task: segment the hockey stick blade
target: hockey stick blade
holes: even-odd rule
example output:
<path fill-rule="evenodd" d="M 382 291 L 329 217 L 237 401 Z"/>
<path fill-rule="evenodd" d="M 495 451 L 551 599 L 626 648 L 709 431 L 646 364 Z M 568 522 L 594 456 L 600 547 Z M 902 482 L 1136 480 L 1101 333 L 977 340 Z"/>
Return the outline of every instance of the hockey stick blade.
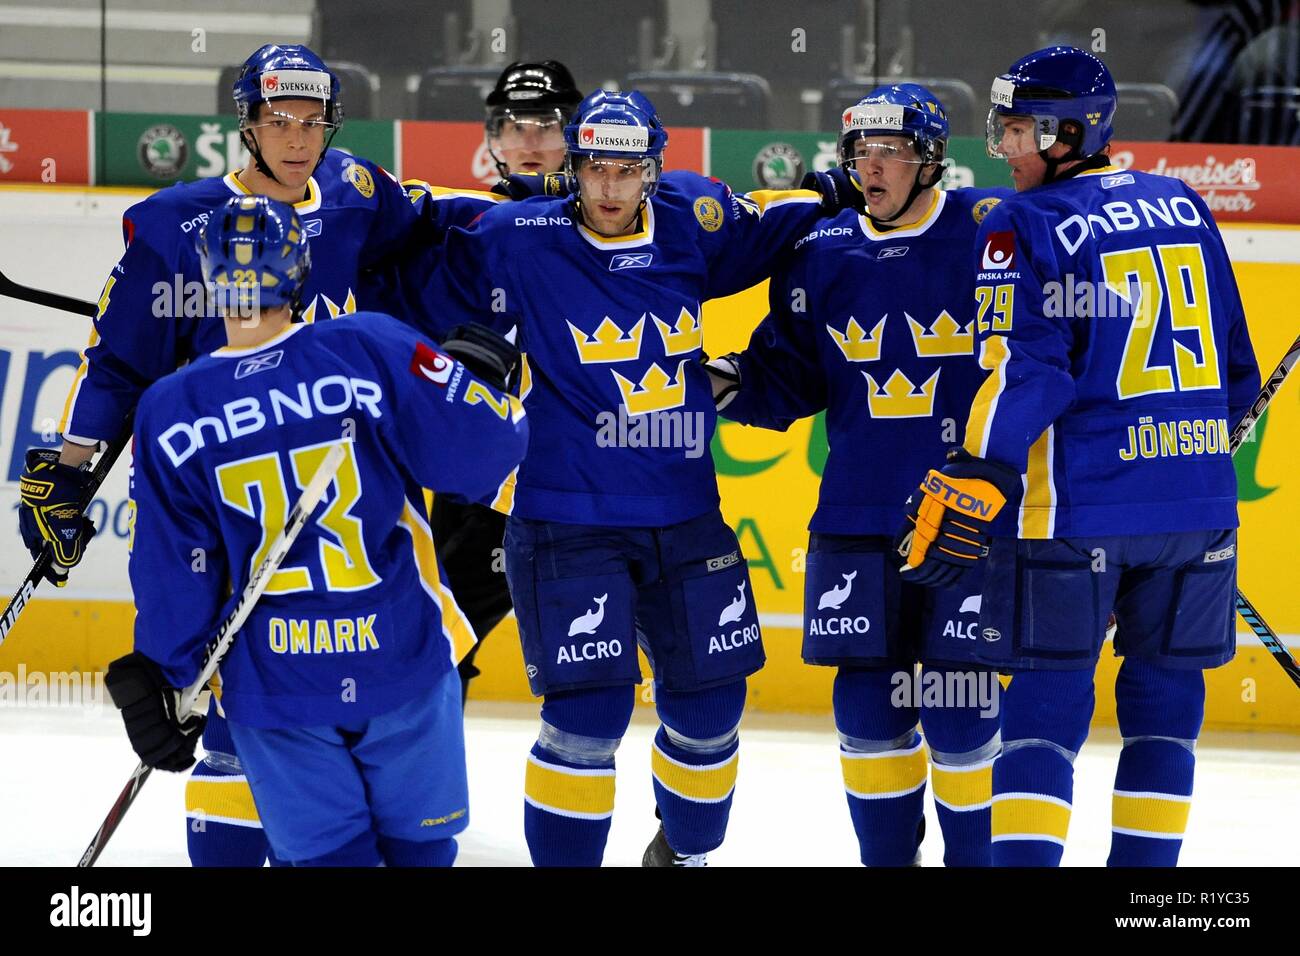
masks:
<path fill-rule="evenodd" d="M 55 309 L 93 318 L 98 314 L 99 309 L 98 304 L 57 293 L 38 289 L 16 283 L 0 271 L 0 295 L 6 296 Z"/>
<path fill-rule="evenodd" d="M 216 671 L 238 632 L 291 547 L 299 532 L 308 520 L 336 475 L 347 453 L 341 442 L 332 447 L 307 485 L 261 564 L 255 569 L 239 600 L 215 635 L 207 644 L 199 677 L 183 692 L 177 718 L 183 721 L 192 713 L 195 702 Z M 78 862 L 80 868 L 93 866 L 138 795 L 152 770 L 144 764 L 139 763 Z"/>
<path fill-rule="evenodd" d="M 53 559 L 53 549 L 47 544 L 20 585 L 0 618 L 0 644 L 3 644 L 21 614 L 28 604 Z M 131 438 L 131 430 L 129 424 L 123 432 L 103 453 L 91 473 L 84 498 L 81 502 L 83 513 L 93 500 L 95 495 Z"/>

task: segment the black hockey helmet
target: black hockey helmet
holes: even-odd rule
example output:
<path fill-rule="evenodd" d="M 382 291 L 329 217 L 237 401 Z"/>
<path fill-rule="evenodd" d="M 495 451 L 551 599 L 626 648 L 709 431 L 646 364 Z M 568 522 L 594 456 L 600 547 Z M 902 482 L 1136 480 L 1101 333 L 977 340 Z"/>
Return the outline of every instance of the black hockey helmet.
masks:
<path fill-rule="evenodd" d="M 584 97 L 578 89 L 568 68 L 556 60 L 547 60 L 538 62 L 514 61 L 504 69 L 485 101 L 488 115 L 487 120 L 490 127 L 494 118 L 511 113 L 537 113 L 559 110 L 561 122 L 565 121 Z"/>

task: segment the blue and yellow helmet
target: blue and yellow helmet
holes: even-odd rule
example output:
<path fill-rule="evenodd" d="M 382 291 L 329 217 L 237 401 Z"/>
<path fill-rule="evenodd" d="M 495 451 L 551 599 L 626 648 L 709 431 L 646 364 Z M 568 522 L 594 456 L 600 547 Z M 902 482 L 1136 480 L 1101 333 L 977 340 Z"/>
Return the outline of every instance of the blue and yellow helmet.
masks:
<path fill-rule="evenodd" d="M 310 268 L 310 255 L 307 237 L 297 214 L 291 206 L 264 196 L 233 197 L 211 213 L 197 240 L 203 276 L 211 301 L 223 312 L 242 314 L 289 305 L 296 311 Z"/>
<path fill-rule="evenodd" d="M 846 109 L 841 116 L 841 131 L 839 141 L 839 159 L 842 166 L 854 161 L 854 143 L 864 138 L 882 135 L 908 136 L 913 139 L 921 164 L 942 163 L 945 157 L 949 128 L 946 112 L 937 96 L 923 86 L 912 82 L 877 87 L 856 104 Z"/>
<path fill-rule="evenodd" d="M 1032 53 L 1016 61 L 1006 73 L 994 79 L 991 90 L 991 106 L 988 116 L 988 153 L 1000 159 L 1006 155 L 1001 147 L 1002 127 L 998 116 L 1033 117 L 1037 150 L 1043 152 L 1059 141 L 1072 148 L 1070 153 L 1057 162 L 1087 158 L 1101 152 L 1113 135 L 1113 119 L 1117 104 L 1117 91 L 1109 70 L 1101 60 L 1091 53 L 1071 46 L 1053 46 Z"/>
<path fill-rule="evenodd" d="M 339 80 L 320 57 L 306 46 L 299 44 L 266 44 L 250 55 L 244 63 L 233 87 L 233 94 L 241 124 L 248 124 L 256 104 L 277 99 L 319 99 L 325 104 L 326 120 L 336 127 L 342 123 L 343 115 Z"/>

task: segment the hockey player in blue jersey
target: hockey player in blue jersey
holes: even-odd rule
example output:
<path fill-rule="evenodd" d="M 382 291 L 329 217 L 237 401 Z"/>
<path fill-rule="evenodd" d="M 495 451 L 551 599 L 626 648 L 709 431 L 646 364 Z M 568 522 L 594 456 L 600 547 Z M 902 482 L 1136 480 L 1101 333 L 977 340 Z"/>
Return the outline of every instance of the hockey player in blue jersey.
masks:
<path fill-rule="evenodd" d="M 970 666 L 980 599 L 979 581 L 962 590 L 938 591 L 903 583 L 888 551 L 917 469 L 940 455 L 984 377 L 974 355 L 974 278 L 953 267 L 971 249 L 980 222 L 1008 190 L 938 189 L 949 129 L 942 105 L 932 92 L 914 83 L 880 87 L 844 113 L 838 153 L 843 167 L 855 169 L 866 196 L 866 216 L 850 210 L 816 225 L 771 279 L 769 312 L 744 351 L 711 361 L 721 415 L 742 423 L 783 430 L 799 419 L 825 410 L 829 452 L 810 529 L 805 587 L 803 658 L 809 663 L 837 667 L 832 700 L 850 814 L 865 866 L 901 866 L 919 859 L 928 751 L 947 865 L 988 865 L 991 764 L 999 746 L 996 674 Z M 938 706 L 920 706 L 911 677 L 917 660 L 923 662 L 922 681 L 963 690 L 958 700 L 927 698 Z"/>
<path fill-rule="evenodd" d="M 562 128 L 582 98 L 566 65 L 553 60 L 537 62 L 515 62 L 506 66 L 485 101 L 485 134 L 487 146 L 501 177 L 542 176 L 561 171 L 565 152 Z M 513 608 L 500 557 L 505 525 L 505 514 L 482 505 L 460 502 L 444 495 L 434 499 L 430 518 L 440 558 L 458 600 L 481 642 Z M 473 662 L 481 646 L 480 642 L 460 664 L 464 695 L 467 699 L 470 682 L 480 672 Z"/>
<path fill-rule="evenodd" d="M 136 508 L 130 569 L 137 610 L 134 652 L 112 663 L 106 682 L 138 754 L 151 766 L 180 771 L 192 762 L 200 716 L 178 725 L 175 700 L 199 672 L 204 647 L 284 523 L 292 503 L 330 448 L 342 442 L 347 454 L 326 498 L 301 532 L 221 664 L 223 707 L 271 843 L 279 859 L 299 865 L 450 865 L 468 815 L 458 664 L 475 638 L 441 577 L 422 497 L 425 486 L 477 500 L 493 492 L 524 455 L 528 429 L 520 402 L 501 390 L 519 354 L 506 340 L 480 328 L 451 333 L 442 351 L 393 318 L 373 312 L 315 325 L 296 320 L 311 265 L 303 220 L 288 204 L 248 196 L 214 210 L 200 237 L 204 273 L 214 299 L 223 303 L 228 344 L 151 386 L 140 401 L 135 430 L 133 492 Z M 253 322 L 241 317 L 249 304 L 257 310 Z"/>
<path fill-rule="evenodd" d="M 25 541 L 36 554 L 47 540 L 54 542 L 56 563 L 51 579 L 61 587 L 94 531 L 77 506 L 95 448 L 119 434 L 144 388 L 182 363 L 222 345 L 224 334 L 220 319 L 205 315 L 202 275 L 193 242 L 212 209 L 232 196 L 265 194 L 293 204 L 313 242 L 316 266 L 304 289 L 304 317 L 307 322 L 357 311 L 361 269 L 386 259 L 412 240 L 428 241 L 449 224 L 465 223 L 501 199 L 484 194 L 429 190 L 413 202 L 394 179 L 377 165 L 328 146 L 343 117 L 338 81 L 323 61 L 305 46 L 269 44 L 252 53 L 233 87 L 242 137 L 251 159 L 243 169 L 225 176 L 174 185 L 129 208 L 123 222 L 126 251 L 104 286 L 92 334 L 63 411 L 63 449 L 31 449 L 23 481 L 54 482 L 54 493 L 40 508 L 23 507 L 19 514 Z M 186 794 L 190 856 L 195 865 L 261 865 L 267 854 L 256 811 L 215 704 L 205 737 L 206 758 L 196 769 Z"/>
<path fill-rule="evenodd" d="M 572 197 L 532 199 L 491 209 L 469 230 L 452 229 L 426 298 L 443 321 L 474 319 L 516 331 L 525 357 L 521 389 L 533 432 L 531 453 L 496 505 L 511 512 L 506 534 L 506 565 L 532 691 L 543 697 L 541 733 L 527 761 L 524 832 L 537 865 L 597 865 L 601 862 L 614 804 L 614 754 L 630 720 L 640 676 L 638 642 L 652 662 L 660 726 L 652 754 L 654 788 L 664 827 L 646 855 L 648 864 L 700 863 L 723 839 L 736 776 L 739 723 L 747 678 L 764 660 L 748 572 L 735 535 L 722 519 L 709 442 L 716 422 L 708 377 L 702 366 L 701 302 L 747 288 L 769 274 L 778 252 L 820 217 L 822 197 L 811 189 L 734 196 L 725 185 L 690 172 L 661 173 L 667 135 L 648 100 L 639 93 L 599 93 L 588 96 L 566 129 L 566 171 L 577 192 Z"/>
<path fill-rule="evenodd" d="M 1086 736 L 1094 704 L 1093 674 L 1112 609 L 1118 622 L 1113 651 L 1123 657 L 1114 691 L 1123 746 L 1115 778 L 1110 866 L 1173 865 L 1178 859 L 1192 794 L 1195 744 L 1204 713 L 1204 670 L 1226 663 L 1235 652 L 1236 480 L 1228 450 L 1230 429 L 1258 393 L 1259 375 L 1227 252 L 1206 204 L 1181 180 L 1116 169 L 1107 157 L 1117 93 L 1109 72 L 1099 58 L 1073 47 L 1054 47 L 1028 55 L 992 83 L 988 150 L 1010 163 L 1017 194 L 990 211 L 981 227 L 974 256 L 981 363 L 990 373 L 971 406 L 964 443 L 914 491 L 900 542 L 907 577 L 930 584 L 954 584 L 988 552 L 978 656 L 992 666 L 1016 672 L 1003 701 L 1003 751 L 993 770 L 992 853 L 994 865 L 1057 865 L 1070 819 L 1073 762 Z"/>

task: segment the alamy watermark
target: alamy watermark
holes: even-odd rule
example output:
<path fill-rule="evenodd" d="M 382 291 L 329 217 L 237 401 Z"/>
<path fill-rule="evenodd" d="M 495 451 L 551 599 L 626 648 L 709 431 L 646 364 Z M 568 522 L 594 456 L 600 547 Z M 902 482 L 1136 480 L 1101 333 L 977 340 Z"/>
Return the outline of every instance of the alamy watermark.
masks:
<path fill-rule="evenodd" d="M 679 410 L 659 411 L 629 415 L 626 406 L 620 405 L 616 412 L 604 411 L 596 415 L 596 442 L 599 448 L 683 448 L 687 459 L 702 457 L 708 445 L 708 422 L 704 412 Z"/>
<path fill-rule="evenodd" d="M 28 671 L 26 664 L 19 664 L 16 672 L 0 671 L 0 707 L 53 706 L 78 706 L 88 709 L 97 709 L 109 700 L 106 690 L 103 672 L 58 672 Z"/>
<path fill-rule="evenodd" d="M 980 717 L 992 719 L 999 715 L 1001 688 L 997 673 L 992 671 L 971 671 L 915 669 L 897 671 L 891 675 L 891 705 L 897 708 L 978 708 Z"/>

